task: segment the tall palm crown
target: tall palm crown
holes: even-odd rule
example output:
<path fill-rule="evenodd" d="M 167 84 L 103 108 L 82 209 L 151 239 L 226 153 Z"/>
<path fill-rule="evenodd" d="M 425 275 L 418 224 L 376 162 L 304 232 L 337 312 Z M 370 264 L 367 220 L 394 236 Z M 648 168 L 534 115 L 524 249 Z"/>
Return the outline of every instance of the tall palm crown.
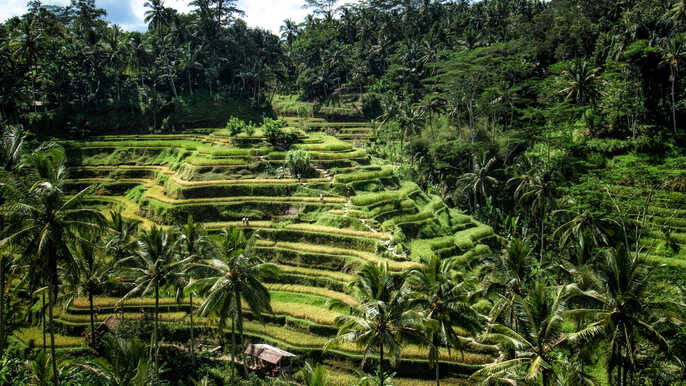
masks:
<path fill-rule="evenodd" d="M 24 145 L 25 135 L 20 128 L 10 126 L 4 130 L 0 139 L 0 161 L 3 169 L 7 172 L 11 171 L 20 165 L 24 152 Z"/>
<path fill-rule="evenodd" d="M 77 297 L 85 295 L 88 296 L 89 304 L 91 331 L 91 340 L 94 350 L 97 346 L 94 315 L 94 302 L 93 297 L 101 291 L 106 284 L 111 280 L 115 265 L 107 261 L 96 241 L 99 236 L 99 233 L 92 233 L 84 237 L 78 239 L 70 244 L 69 248 L 72 258 L 69 265 L 68 263 L 64 268 L 67 284 L 66 292 L 71 294 L 68 305 Z"/>
<path fill-rule="evenodd" d="M 155 304 L 154 345 L 158 348 L 159 312 L 159 294 L 160 288 L 179 280 L 179 276 L 183 275 L 184 266 L 186 262 L 180 259 L 178 252 L 178 240 L 175 233 L 154 226 L 149 230 L 145 230 L 141 232 L 138 243 L 138 250 L 135 255 L 123 262 L 133 264 L 129 271 L 132 276 L 134 286 L 124 297 L 122 301 L 132 295 L 144 295 L 154 291 Z M 155 361 L 158 366 L 157 349 L 155 351 Z"/>
<path fill-rule="evenodd" d="M 56 300 L 60 282 L 58 276 L 58 264 L 69 259 L 70 255 L 67 245 L 77 233 L 97 230 L 104 221 L 99 211 L 84 208 L 84 199 L 90 191 L 90 187 L 86 188 L 70 198 L 62 190 L 66 176 L 63 152 L 39 149 L 28 157 L 27 164 L 36 182 L 30 187 L 5 185 L 7 196 L 13 198 L 7 202 L 11 220 L 11 230 L 8 237 L 0 241 L 0 247 L 10 243 L 15 243 L 22 246 L 24 256 L 30 261 L 32 281 L 36 283 L 46 279 L 49 288 L 48 299 L 49 323 L 52 328 L 53 321 L 53 305 Z M 53 371 L 57 375 L 57 368 L 54 343 L 54 330 L 50 328 Z"/>
<path fill-rule="evenodd" d="M 132 255 L 138 244 L 136 238 L 140 222 L 135 220 L 131 220 L 124 217 L 121 211 L 110 211 L 110 221 L 107 222 L 105 231 L 108 233 L 105 243 L 105 248 L 112 257 L 117 261 L 122 260 Z"/>
<path fill-rule="evenodd" d="M 480 202 L 486 201 L 490 196 L 490 188 L 496 188 L 499 182 L 492 174 L 494 173 L 493 167 L 496 161 L 495 156 L 487 160 L 485 154 L 480 159 L 475 156 L 474 155 L 472 164 L 473 170 L 460 176 L 457 181 L 458 186 L 465 192 L 470 191 L 473 197 L 473 204 L 476 206 Z"/>
<path fill-rule="evenodd" d="M 605 263 L 602 267 L 600 277 L 602 284 L 601 288 L 582 291 L 575 288 L 570 299 L 583 305 L 579 308 L 569 312 L 574 316 L 580 316 L 592 321 L 585 328 L 570 336 L 570 340 L 582 342 L 604 337 L 609 339 L 608 379 L 612 379 L 613 373 L 616 369 L 616 385 L 628 384 L 632 373 L 636 371 L 636 357 L 639 347 L 638 337 L 643 342 L 657 347 L 664 352 L 670 351 L 668 342 L 651 323 L 658 319 L 657 312 L 664 318 L 674 318 L 681 321 L 686 311 L 683 305 L 671 300 L 656 301 L 648 297 L 649 271 L 638 254 L 629 253 L 623 248 L 611 250 L 607 255 Z"/>
<path fill-rule="evenodd" d="M 406 282 L 411 291 L 409 295 L 411 305 L 420 309 L 426 325 L 429 327 L 427 337 L 430 342 L 430 359 L 436 367 L 436 380 L 438 385 L 440 381 L 438 359 L 440 347 L 447 347 L 450 353 L 451 347 L 462 348 L 462 343 L 456 332 L 455 327 L 473 335 L 480 330 L 482 317 L 471 308 L 468 292 L 463 287 L 464 282 L 458 282 L 455 277 L 456 268 L 458 263 L 456 259 L 442 259 L 437 256 L 433 255 L 423 260 L 424 269 L 415 269 L 409 272 Z"/>
<path fill-rule="evenodd" d="M 170 19 L 170 13 L 168 9 L 164 6 L 164 0 L 152 0 L 144 2 L 144 7 L 149 9 L 145 12 L 145 16 L 144 20 L 148 25 L 151 30 L 156 30 L 163 26 L 168 24 Z"/>
<path fill-rule="evenodd" d="M 378 353 L 380 357 L 379 382 L 382 386 L 384 381 L 383 361 L 385 352 L 389 352 L 391 356 L 390 360 L 393 364 L 400 354 L 402 341 L 409 335 L 420 336 L 421 319 L 418 313 L 408 308 L 408 303 L 404 293 L 388 270 L 387 264 L 366 264 L 358 273 L 351 286 L 359 302 L 358 306 L 354 307 L 349 315 L 341 314 L 336 317 L 335 324 L 338 328 L 338 334 L 326 344 L 325 349 L 347 342 L 356 344 L 364 349 L 364 356 L 363 365 L 370 354 Z M 332 303 L 332 306 L 340 308 L 347 307 L 340 303 Z"/>
<path fill-rule="evenodd" d="M 483 294 L 489 297 L 496 296 L 489 317 L 493 321 L 503 321 L 516 327 L 515 303 L 517 298 L 526 296 L 530 283 L 533 281 L 539 265 L 527 240 L 514 238 L 510 240 L 507 246 L 502 253 L 495 256 L 483 266 L 483 271 L 488 272 L 488 276 L 481 283 Z"/>
<path fill-rule="evenodd" d="M 519 322 L 517 328 L 502 324 L 494 324 L 489 327 L 488 332 L 479 337 L 481 341 L 499 344 L 505 354 L 493 363 L 487 365 L 472 375 L 472 379 L 479 379 L 483 384 L 496 383 L 502 381 L 513 384 L 520 380 L 550 385 L 553 377 L 553 366 L 555 362 L 554 350 L 568 338 L 562 331 L 562 325 L 565 308 L 565 299 L 566 289 L 562 287 L 547 287 L 543 281 L 536 281 L 526 297 L 518 297 L 516 304 L 516 311 Z"/>
<path fill-rule="evenodd" d="M 578 59 L 573 61 L 562 73 L 562 78 L 564 82 L 564 86 L 558 93 L 580 105 L 593 104 L 598 100 L 601 95 L 598 78 L 599 68 L 592 67 L 591 63 L 585 60 Z"/>
<path fill-rule="evenodd" d="M 275 265 L 264 262 L 258 258 L 251 255 L 251 248 L 242 231 L 237 228 L 223 230 L 221 241 L 214 244 L 214 254 L 216 258 L 207 260 L 199 266 L 206 271 L 196 285 L 206 292 L 205 300 L 200 307 L 200 314 L 205 315 L 216 315 L 219 319 L 219 331 L 222 332 L 226 326 L 226 320 L 230 315 L 240 336 L 240 346 L 243 347 L 243 301 L 258 318 L 264 312 L 271 312 L 271 297 L 269 291 L 259 280 L 274 278 L 278 275 L 278 269 Z M 236 357 L 236 345 L 234 340 L 232 347 L 234 357 Z M 232 329 L 232 337 L 235 341 L 235 330 Z"/>

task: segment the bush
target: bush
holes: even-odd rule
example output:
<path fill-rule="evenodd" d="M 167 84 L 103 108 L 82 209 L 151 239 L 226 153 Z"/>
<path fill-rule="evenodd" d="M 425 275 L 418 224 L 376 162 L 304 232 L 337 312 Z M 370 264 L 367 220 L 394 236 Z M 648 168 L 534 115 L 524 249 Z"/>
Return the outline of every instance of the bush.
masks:
<path fill-rule="evenodd" d="M 269 118 L 265 118 L 264 123 L 264 128 L 265 136 L 269 143 L 277 149 L 282 150 L 288 150 L 298 139 L 298 134 L 290 131 L 284 130 L 285 122 L 278 120 L 273 120 Z"/>
<path fill-rule="evenodd" d="M 232 117 L 227 123 L 225 129 L 228 130 L 231 136 L 234 136 L 242 132 L 246 127 L 246 123 L 238 118 L 236 117 Z"/>
<path fill-rule="evenodd" d="M 255 125 L 251 123 L 245 126 L 245 132 L 248 137 L 250 137 L 254 136 L 256 129 Z"/>
<path fill-rule="evenodd" d="M 306 151 L 298 149 L 296 150 L 292 150 L 287 153 L 286 160 L 286 165 L 290 170 L 292 175 L 300 177 L 304 175 L 309 171 L 310 167 L 310 154 Z"/>

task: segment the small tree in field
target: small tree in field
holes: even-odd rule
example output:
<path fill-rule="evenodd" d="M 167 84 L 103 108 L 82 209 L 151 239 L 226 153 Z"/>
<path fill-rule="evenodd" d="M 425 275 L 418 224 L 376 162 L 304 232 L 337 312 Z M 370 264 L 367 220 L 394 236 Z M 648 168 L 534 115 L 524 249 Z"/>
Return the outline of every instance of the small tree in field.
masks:
<path fill-rule="evenodd" d="M 227 123 L 225 129 L 228 130 L 231 136 L 235 136 L 245 130 L 246 124 L 245 122 L 236 117 L 232 117 Z"/>
<path fill-rule="evenodd" d="M 311 158 L 309 153 L 306 151 L 298 149 L 299 150 L 292 150 L 287 153 L 286 161 L 286 165 L 294 176 L 301 176 L 305 174 L 310 168 L 310 162 Z"/>

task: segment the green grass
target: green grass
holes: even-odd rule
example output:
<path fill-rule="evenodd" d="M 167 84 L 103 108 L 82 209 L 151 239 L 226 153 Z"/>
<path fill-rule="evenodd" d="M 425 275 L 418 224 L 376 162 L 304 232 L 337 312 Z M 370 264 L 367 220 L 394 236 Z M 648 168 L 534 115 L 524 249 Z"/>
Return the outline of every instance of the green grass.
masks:
<path fill-rule="evenodd" d="M 14 331 L 12 334 L 25 344 L 30 344 L 32 341 L 35 346 L 41 345 L 43 340 L 42 329 L 38 327 L 26 327 Z M 54 334 L 54 342 L 56 347 L 76 347 L 84 345 L 84 339 L 80 337 L 66 336 L 58 334 Z M 50 342 L 50 336 L 48 336 L 46 341 Z"/>
<path fill-rule="evenodd" d="M 332 299 L 336 299 L 352 306 L 359 304 L 354 298 L 349 295 L 342 293 L 318 287 L 312 287 L 294 284 L 266 284 L 265 286 L 271 291 L 275 291 L 310 294 L 324 297 Z"/>
<path fill-rule="evenodd" d="M 335 175 L 335 182 L 340 183 L 349 183 L 355 181 L 363 181 L 375 179 L 385 178 L 392 177 L 394 174 L 393 168 L 389 167 L 385 167 L 378 171 L 373 171 L 352 173 L 340 174 Z"/>
<path fill-rule="evenodd" d="M 413 183 L 404 183 L 400 189 L 393 191 L 386 191 L 375 193 L 369 193 L 358 195 L 351 197 L 351 201 L 354 205 L 361 206 L 368 206 L 385 202 L 399 202 L 409 197 L 409 195 L 419 190 L 419 187 Z"/>
<path fill-rule="evenodd" d="M 381 232 L 375 233 L 371 232 L 359 231 L 348 229 L 342 229 L 334 227 L 330 227 L 318 225 L 308 224 L 293 224 L 287 226 L 287 229 L 297 230 L 301 230 L 311 232 L 328 233 L 340 235 L 357 237 L 378 239 L 379 240 L 386 240 L 390 239 L 390 234 Z"/>
<path fill-rule="evenodd" d="M 494 235 L 493 230 L 490 226 L 484 225 L 480 225 L 461 231 L 455 234 L 455 243 L 460 249 L 465 250 L 470 249 L 474 247 L 474 243 L 484 238 Z"/>

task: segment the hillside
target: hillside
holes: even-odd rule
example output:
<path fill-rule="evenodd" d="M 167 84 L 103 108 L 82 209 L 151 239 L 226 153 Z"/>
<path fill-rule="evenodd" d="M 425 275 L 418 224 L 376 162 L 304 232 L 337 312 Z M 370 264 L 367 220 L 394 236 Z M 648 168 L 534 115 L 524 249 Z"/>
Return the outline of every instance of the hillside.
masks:
<path fill-rule="evenodd" d="M 213 232 L 228 227 L 241 227 L 257 238 L 254 254 L 278 265 L 283 272 L 277 282 L 269 283 L 274 314 L 267 317 L 267 325 L 252 320 L 245 326 L 252 341 L 266 342 L 310 356 L 320 357 L 323 344 L 337 332 L 333 325 L 335 314 L 325 306 L 331 298 L 353 305 L 355 300 L 346 292 L 355 272 L 362 264 L 384 262 L 392 272 L 402 272 L 419 266 L 419 258 L 434 254 L 444 257 L 458 257 L 464 265 L 490 252 L 498 243 L 491 228 L 456 210 L 446 206 L 439 197 L 428 195 L 415 184 L 398 178 L 393 168 L 342 139 L 358 143 L 360 138 L 347 136 L 351 127 L 362 129 L 368 124 L 329 123 L 318 118 L 299 125 L 295 119 L 289 119 L 290 125 L 307 128 L 308 133 L 298 129 L 299 141 L 294 147 L 309 152 L 313 168 L 299 181 L 283 171 L 285 152 L 276 150 L 263 139 L 261 128 L 250 137 L 244 133 L 232 137 L 224 130 L 199 130 L 191 134 L 99 137 L 88 141 L 63 143 L 69 155 L 69 190 L 74 192 L 88 185 L 96 186 L 90 201 L 96 207 L 121 209 L 126 217 L 142 221 L 144 227 L 183 223 L 190 214 Z M 474 345 L 464 354 L 441 352 L 444 371 L 453 376 L 468 375 L 480 364 L 492 361 L 496 351 L 489 346 Z M 430 375 L 426 363 L 427 351 L 410 344 L 402 351 L 402 362 L 414 365 L 398 367 L 399 377 Z M 355 346 L 344 346 L 326 353 L 323 357 L 328 363 L 350 371 L 362 354 Z M 187 307 L 167 298 L 161 320 L 188 323 Z M 60 319 L 68 326 L 88 326 L 88 317 L 77 301 Z M 126 318 L 142 318 L 139 309 L 151 310 L 151 300 L 133 299 L 123 310 Z M 117 299 L 100 299 L 98 321 L 115 312 L 113 306 Z M 338 138 L 325 134 L 333 128 Z M 244 217 L 250 218 L 247 227 L 241 223 Z"/>

